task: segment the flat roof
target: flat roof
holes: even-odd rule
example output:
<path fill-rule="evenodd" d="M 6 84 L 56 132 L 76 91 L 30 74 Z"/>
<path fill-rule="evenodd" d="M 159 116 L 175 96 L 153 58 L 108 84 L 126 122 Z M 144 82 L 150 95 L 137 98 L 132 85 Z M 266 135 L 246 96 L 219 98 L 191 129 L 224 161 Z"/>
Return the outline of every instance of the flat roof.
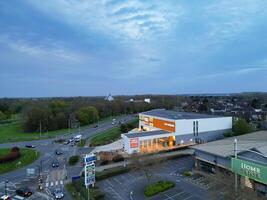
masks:
<path fill-rule="evenodd" d="M 226 117 L 224 116 L 223 116 L 207 114 L 194 113 L 188 112 L 180 112 L 171 110 L 159 109 L 154 109 L 149 111 L 143 112 L 141 114 L 153 116 L 169 119 L 173 120 L 186 119 L 193 119 L 210 118 L 215 118 Z"/>
<path fill-rule="evenodd" d="M 139 132 L 129 133 L 123 134 L 129 138 L 143 137 L 152 136 L 158 136 L 166 134 L 170 134 L 172 133 L 162 130 L 157 130 L 153 131 L 147 131 Z"/>
<path fill-rule="evenodd" d="M 254 149 L 267 156 L 267 131 L 259 131 L 239 136 L 226 138 L 224 139 L 211 142 L 203 144 L 196 145 L 191 147 L 192 149 L 203 151 L 212 154 L 224 157 L 233 156 L 234 154 L 234 140 L 237 139 L 237 145 L 238 153 L 245 152 L 246 150 L 250 150 Z"/>

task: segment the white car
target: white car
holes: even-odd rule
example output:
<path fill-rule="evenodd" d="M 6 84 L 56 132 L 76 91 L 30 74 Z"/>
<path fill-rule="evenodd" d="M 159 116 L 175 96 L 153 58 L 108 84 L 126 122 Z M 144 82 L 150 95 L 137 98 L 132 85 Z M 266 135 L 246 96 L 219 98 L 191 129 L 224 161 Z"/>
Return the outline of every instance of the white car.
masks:
<path fill-rule="evenodd" d="M 3 195 L 0 199 L 1 200 L 11 200 L 11 197 L 7 195 Z"/>

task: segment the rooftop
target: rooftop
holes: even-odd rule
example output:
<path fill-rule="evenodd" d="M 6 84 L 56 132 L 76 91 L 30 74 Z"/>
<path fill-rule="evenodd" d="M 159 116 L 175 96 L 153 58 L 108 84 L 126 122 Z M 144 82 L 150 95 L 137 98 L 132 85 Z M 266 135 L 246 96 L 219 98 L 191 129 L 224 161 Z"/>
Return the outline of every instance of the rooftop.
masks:
<path fill-rule="evenodd" d="M 194 119 L 209 118 L 213 118 L 224 117 L 226 116 L 213 115 L 196 113 L 184 112 L 180 112 L 171 110 L 159 109 L 149 110 L 151 111 L 142 112 L 141 114 L 154 116 L 163 118 L 175 120 L 180 119 Z"/>
<path fill-rule="evenodd" d="M 203 151 L 209 153 L 224 157 L 226 157 L 234 155 L 234 143 L 235 137 L 237 140 L 237 145 L 238 153 L 245 152 L 246 150 L 250 150 L 254 149 L 263 154 L 267 156 L 267 131 L 258 131 L 252 133 L 234 137 L 227 138 L 220 140 L 203 144 L 193 146 L 192 148 L 195 149 Z"/>
<path fill-rule="evenodd" d="M 157 130 L 153 131 L 149 131 L 139 132 L 129 133 L 123 134 L 129 138 L 133 138 L 137 137 L 141 138 L 142 137 L 153 136 L 158 135 L 162 137 L 162 135 L 166 134 L 170 134 L 172 133 L 162 130 Z"/>

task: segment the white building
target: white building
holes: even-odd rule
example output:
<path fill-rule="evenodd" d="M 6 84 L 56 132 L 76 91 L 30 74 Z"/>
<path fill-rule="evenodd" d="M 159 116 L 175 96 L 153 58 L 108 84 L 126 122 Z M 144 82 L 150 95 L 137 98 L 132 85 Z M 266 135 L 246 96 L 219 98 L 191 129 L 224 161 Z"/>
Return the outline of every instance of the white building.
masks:
<path fill-rule="evenodd" d="M 109 101 L 113 101 L 114 99 L 111 95 L 110 93 L 109 95 L 105 97 L 105 100 Z"/>
<path fill-rule="evenodd" d="M 133 133 L 121 134 L 124 142 L 124 148 L 126 152 L 130 154 L 134 152 L 147 152 L 164 150 L 168 149 L 175 148 L 187 145 L 191 145 L 197 143 L 202 143 L 223 138 L 223 133 L 232 129 L 232 117 L 228 117 L 202 114 L 196 113 L 179 112 L 161 109 L 157 109 L 145 112 L 139 114 L 139 131 Z"/>

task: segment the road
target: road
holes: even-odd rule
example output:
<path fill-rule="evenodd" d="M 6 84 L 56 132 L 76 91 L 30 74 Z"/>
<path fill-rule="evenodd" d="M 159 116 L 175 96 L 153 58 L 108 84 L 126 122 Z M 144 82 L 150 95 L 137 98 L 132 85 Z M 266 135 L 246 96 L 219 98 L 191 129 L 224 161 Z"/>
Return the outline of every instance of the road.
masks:
<path fill-rule="evenodd" d="M 28 144 L 36 146 L 35 149 L 41 153 L 40 158 L 33 163 L 23 168 L 4 174 L 0 175 L 0 185 L 1 185 L 1 181 L 8 180 L 10 185 L 16 185 L 18 186 L 23 185 L 27 185 L 31 187 L 35 187 L 38 185 L 37 176 L 40 170 L 42 171 L 43 185 L 47 192 L 51 194 L 55 187 L 61 187 L 61 185 L 64 185 L 65 181 L 75 175 L 78 175 L 82 168 L 82 166 L 75 166 L 73 167 L 67 166 L 67 162 L 68 158 L 72 155 L 89 153 L 93 149 L 88 147 L 80 148 L 76 146 L 66 145 L 54 142 L 56 138 L 51 138 L 49 139 L 32 141 L 28 141 L 11 143 L 0 144 L 0 148 L 5 148 L 17 146 L 21 148 Z M 71 134 L 67 134 L 60 137 L 62 139 L 67 139 L 81 133 L 83 139 L 90 138 L 98 133 L 111 128 L 119 125 L 117 124 L 113 125 L 111 120 L 100 122 L 97 128 L 94 128 L 95 124 L 79 132 L 75 132 Z M 115 117 L 117 122 L 120 121 L 128 122 L 134 119 L 134 115 Z M 31 177 L 27 177 L 26 172 L 28 168 L 33 168 L 36 174 Z M 59 167 L 52 167 L 52 161 L 59 161 Z M 56 149 L 61 149 L 63 153 L 62 155 L 56 155 L 55 153 Z M 1 187 L 0 188 L 0 196 L 1 194 Z"/>

